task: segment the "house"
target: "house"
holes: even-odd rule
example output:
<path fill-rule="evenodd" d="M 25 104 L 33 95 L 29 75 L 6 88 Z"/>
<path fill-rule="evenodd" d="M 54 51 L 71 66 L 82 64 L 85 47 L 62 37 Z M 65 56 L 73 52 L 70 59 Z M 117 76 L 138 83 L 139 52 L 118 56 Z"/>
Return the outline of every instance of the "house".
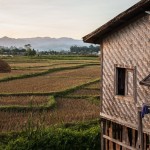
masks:
<path fill-rule="evenodd" d="M 150 47 L 150 17 L 149 13 L 150 9 L 150 0 L 141 0 L 136 4 L 120 14 L 108 22 L 89 34 L 83 37 L 83 41 L 88 43 L 101 44 L 101 108 L 100 112 L 101 122 L 101 150 L 136 150 L 141 149 L 146 150 L 150 149 L 150 115 L 146 114 L 142 120 L 141 113 L 143 104 L 150 104 Z"/>

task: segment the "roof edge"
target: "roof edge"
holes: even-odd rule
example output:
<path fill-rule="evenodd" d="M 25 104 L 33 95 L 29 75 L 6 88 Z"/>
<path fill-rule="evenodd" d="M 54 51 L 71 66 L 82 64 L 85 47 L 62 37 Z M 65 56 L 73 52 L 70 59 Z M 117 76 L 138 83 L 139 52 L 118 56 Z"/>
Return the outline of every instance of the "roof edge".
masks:
<path fill-rule="evenodd" d="M 141 81 L 140 80 L 140 85 L 150 86 L 150 82 L 147 82 L 148 79 L 150 79 L 150 74 L 146 77 Z"/>
<path fill-rule="evenodd" d="M 135 18 L 137 15 L 134 14 L 140 14 L 145 11 L 150 9 L 150 0 L 141 0 L 141 1 L 132 6 L 128 9 L 124 11 L 106 23 L 92 32 L 83 37 L 83 41 L 87 43 L 101 44 L 99 42 L 103 39 L 103 35 L 104 35 L 109 32 L 121 25 L 125 23 L 123 22 L 129 22 L 127 21 L 133 17 Z"/>

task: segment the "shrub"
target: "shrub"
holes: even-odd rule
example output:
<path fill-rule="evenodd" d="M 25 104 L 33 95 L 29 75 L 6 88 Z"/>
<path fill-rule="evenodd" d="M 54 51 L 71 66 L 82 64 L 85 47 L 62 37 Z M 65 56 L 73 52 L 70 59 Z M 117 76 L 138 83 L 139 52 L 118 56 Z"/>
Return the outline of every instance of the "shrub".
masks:
<path fill-rule="evenodd" d="M 5 148 L 7 150 L 43 150 L 50 150 L 48 149 L 57 150 L 96 150 L 100 149 L 100 130 L 99 125 L 94 125 L 87 129 L 88 128 L 85 129 L 77 130 L 69 128 L 65 128 L 61 127 L 61 128 L 56 127 L 33 131 L 31 132 L 25 132 L 20 134 L 20 136 L 15 139 L 12 139 Z"/>

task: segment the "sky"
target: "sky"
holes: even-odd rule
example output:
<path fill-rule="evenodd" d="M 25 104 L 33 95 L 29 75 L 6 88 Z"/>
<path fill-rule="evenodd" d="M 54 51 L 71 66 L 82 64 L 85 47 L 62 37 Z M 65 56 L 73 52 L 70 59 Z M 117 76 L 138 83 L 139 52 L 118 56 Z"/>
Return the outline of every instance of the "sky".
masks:
<path fill-rule="evenodd" d="M 69 37 L 77 39 L 80 39 L 87 34 L 91 32 L 105 23 L 120 13 L 136 3 L 140 0 L 0 0 L 0 37 L 7 36 L 13 38 L 18 38 L 41 37 L 51 37 L 55 38 L 64 37 Z"/>

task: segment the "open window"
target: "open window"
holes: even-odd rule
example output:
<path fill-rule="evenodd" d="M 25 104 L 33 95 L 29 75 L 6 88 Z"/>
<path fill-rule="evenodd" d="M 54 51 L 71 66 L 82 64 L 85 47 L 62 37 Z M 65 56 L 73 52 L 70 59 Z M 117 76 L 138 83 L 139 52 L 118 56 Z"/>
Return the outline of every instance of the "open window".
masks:
<path fill-rule="evenodd" d="M 116 82 L 117 80 L 116 85 L 116 94 L 119 95 L 125 95 L 125 86 L 126 72 L 125 68 L 121 68 L 117 67 L 116 72 L 117 78 Z"/>
<path fill-rule="evenodd" d="M 133 84 L 133 70 L 131 69 L 126 68 L 116 67 L 116 85 L 115 83 L 116 87 L 116 95 L 120 95 L 125 96 L 125 95 L 128 96 L 133 96 L 133 87 L 134 89 Z"/>

